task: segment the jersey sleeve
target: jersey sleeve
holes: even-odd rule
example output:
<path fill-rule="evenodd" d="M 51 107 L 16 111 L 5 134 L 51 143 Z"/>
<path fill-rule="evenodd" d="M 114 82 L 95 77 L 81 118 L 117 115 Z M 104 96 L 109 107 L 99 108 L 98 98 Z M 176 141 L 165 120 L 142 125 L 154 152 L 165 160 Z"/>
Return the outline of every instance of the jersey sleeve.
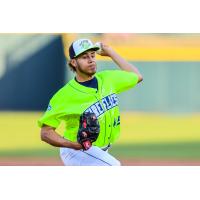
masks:
<path fill-rule="evenodd" d="M 62 103 L 62 98 L 61 100 L 60 95 L 56 94 L 57 95 L 54 95 L 50 101 L 47 109 L 43 116 L 38 120 L 38 126 L 41 127 L 44 125 L 47 125 L 56 128 L 59 126 L 62 120 L 63 115 L 65 114 L 64 111 Z"/>
<path fill-rule="evenodd" d="M 115 89 L 115 92 L 118 94 L 131 88 L 135 86 L 138 82 L 139 77 L 138 76 L 137 74 L 133 72 L 129 72 L 120 70 L 107 70 L 109 71 L 105 71 L 106 77 L 109 81 L 110 85 L 111 83 Z"/>

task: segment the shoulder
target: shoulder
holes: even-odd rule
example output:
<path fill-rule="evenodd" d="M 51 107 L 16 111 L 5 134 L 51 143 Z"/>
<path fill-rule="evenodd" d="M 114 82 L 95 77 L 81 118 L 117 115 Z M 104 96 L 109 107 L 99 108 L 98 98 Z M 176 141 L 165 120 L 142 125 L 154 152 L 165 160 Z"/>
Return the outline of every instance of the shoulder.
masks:
<path fill-rule="evenodd" d="M 69 92 L 70 86 L 69 88 L 69 83 L 66 84 L 62 87 L 55 93 L 53 95 L 51 99 L 51 101 L 59 101 L 59 100 L 67 97 L 68 95 L 69 97 Z"/>

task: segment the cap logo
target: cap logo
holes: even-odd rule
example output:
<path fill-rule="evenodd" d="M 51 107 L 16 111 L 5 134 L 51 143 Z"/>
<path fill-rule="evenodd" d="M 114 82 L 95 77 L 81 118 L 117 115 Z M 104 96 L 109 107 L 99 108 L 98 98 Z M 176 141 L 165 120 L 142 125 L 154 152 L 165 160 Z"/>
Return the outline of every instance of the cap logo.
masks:
<path fill-rule="evenodd" d="M 82 40 L 80 44 L 80 46 L 84 49 L 85 49 L 89 48 L 90 44 L 88 41 L 89 40 Z"/>

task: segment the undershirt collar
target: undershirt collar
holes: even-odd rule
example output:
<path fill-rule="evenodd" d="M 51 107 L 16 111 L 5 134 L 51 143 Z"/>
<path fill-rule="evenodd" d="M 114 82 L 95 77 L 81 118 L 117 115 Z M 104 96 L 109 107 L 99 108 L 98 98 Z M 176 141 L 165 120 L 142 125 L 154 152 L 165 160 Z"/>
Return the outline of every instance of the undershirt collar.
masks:
<path fill-rule="evenodd" d="M 96 77 L 93 78 L 93 79 L 83 82 L 81 82 L 77 81 L 76 77 L 75 76 L 75 81 L 84 86 L 96 89 L 98 89 L 98 82 Z"/>

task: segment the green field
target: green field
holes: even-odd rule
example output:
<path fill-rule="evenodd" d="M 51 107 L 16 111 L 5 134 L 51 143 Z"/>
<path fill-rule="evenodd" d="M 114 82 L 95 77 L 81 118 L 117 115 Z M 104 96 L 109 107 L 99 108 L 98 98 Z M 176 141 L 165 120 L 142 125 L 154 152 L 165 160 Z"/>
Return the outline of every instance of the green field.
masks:
<path fill-rule="evenodd" d="M 165 159 L 173 158 L 200 159 L 200 128 L 199 123 L 200 115 L 187 115 L 183 116 L 154 114 L 134 113 L 122 113 L 121 120 L 121 135 L 119 139 L 110 151 L 114 155 L 119 157 L 130 158 L 167 158 Z M 43 113 L 25 112 L 0 112 L 0 157 L 21 156 L 21 157 L 28 156 L 36 156 L 44 157 L 58 156 L 58 149 L 50 146 L 40 140 L 40 130 L 37 126 L 37 120 Z M 61 135 L 64 128 L 63 124 L 59 127 L 58 131 Z"/>

